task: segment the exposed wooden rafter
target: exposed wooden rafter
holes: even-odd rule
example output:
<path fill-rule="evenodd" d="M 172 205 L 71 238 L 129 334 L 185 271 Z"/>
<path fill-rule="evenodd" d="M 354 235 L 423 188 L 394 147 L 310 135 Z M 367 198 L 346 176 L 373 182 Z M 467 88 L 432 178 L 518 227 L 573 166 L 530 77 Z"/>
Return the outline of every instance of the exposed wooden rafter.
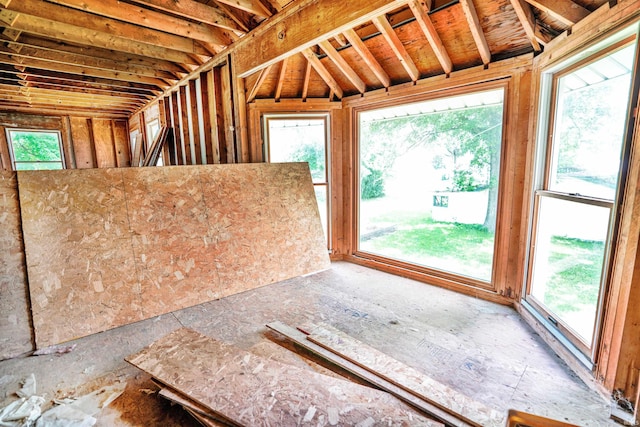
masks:
<path fill-rule="evenodd" d="M 539 9 L 550 14 L 562 22 L 566 25 L 571 26 L 575 24 L 589 15 L 589 11 L 583 7 L 571 0 L 525 0 L 530 4 Z"/>
<path fill-rule="evenodd" d="M 511 3 L 524 30 L 533 48 L 538 53 L 541 49 L 540 45 L 536 36 L 535 27 L 536 27 L 534 15 L 530 5 L 523 0 L 510 0 Z"/>
<path fill-rule="evenodd" d="M 476 11 L 473 0 L 460 0 L 460 2 L 462 9 L 469 24 L 470 29 L 481 57 L 484 64 L 488 64 L 491 60 L 491 53 Z"/>
<path fill-rule="evenodd" d="M 387 89 L 390 85 L 390 79 L 388 75 L 354 30 L 351 29 L 344 32 L 344 35 L 354 49 L 360 56 L 370 69 L 383 86 Z"/>
<path fill-rule="evenodd" d="M 302 53 L 316 71 L 329 87 L 333 94 L 340 99 L 344 96 L 344 92 L 337 82 L 324 66 L 318 58 L 316 54 L 310 49 L 305 49 Z"/>
<path fill-rule="evenodd" d="M 282 90 L 285 83 L 286 77 L 287 68 L 289 60 L 289 58 L 285 58 L 281 63 L 281 66 L 279 74 L 278 83 L 277 82 L 274 98 L 277 101 L 279 101 L 281 96 Z"/>
<path fill-rule="evenodd" d="M 360 93 L 364 93 L 366 90 L 366 86 L 363 81 L 353 69 L 344 59 L 337 50 L 333 47 L 329 41 L 323 41 L 319 43 L 319 45 L 328 57 L 349 80 L 356 88 Z"/>
<path fill-rule="evenodd" d="M 247 97 L 247 103 L 251 102 L 255 99 L 257 94 L 269 73 L 270 73 L 272 66 L 269 66 L 259 71 L 259 75 L 255 83 L 252 88 Z"/>
<path fill-rule="evenodd" d="M 412 81 L 417 81 L 420 77 L 420 73 L 415 64 L 402 43 L 384 15 L 372 19 L 374 24 L 382 34 L 385 39 L 410 77 Z"/>
<path fill-rule="evenodd" d="M 270 11 L 262 4 L 260 0 L 218 0 L 219 3 L 225 4 L 252 14 L 262 17 L 267 18 L 272 15 Z"/>
<path fill-rule="evenodd" d="M 448 74 L 453 70 L 452 62 L 436 30 L 421 1 L 419 0 L 411 0 L 408 4 L 434 52 L 440 63 L 445 73 Z"/>

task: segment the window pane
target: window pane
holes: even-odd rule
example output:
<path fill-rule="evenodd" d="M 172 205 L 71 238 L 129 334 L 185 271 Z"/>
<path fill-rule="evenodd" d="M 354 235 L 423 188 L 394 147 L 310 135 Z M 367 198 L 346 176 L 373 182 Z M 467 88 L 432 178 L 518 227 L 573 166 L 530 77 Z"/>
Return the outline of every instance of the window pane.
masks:
<path fill-rule="evenodd" d="M 14 164 L 16 165 L 16 170 L 58 170 L 63 169 L 61 162 L 53 162 L 49 163 L 41 162 L 34 163 L 28 162 L 18 162 Z"/>
<path fill-rule="evenodd" d="M 327 185 L 315 185 L 314 188 L 320 216 L 321 221 L 325 235 L 325 237 L 328 241 L 328 220 L 327 215 L 328 211 L 327 200 Z"/>
<path fill-rule="evenodd" d="M 308 162 L 314 183 L 326 183 L 325 136 L 325 121 L 321 119 L 268 119 L 269 145 L 269 158 L 271 162 Z"/>
<path fill-rule="evenodd" d="M 608 208 L 554 198 L 542 197 L 539 204 L 538 219 L 531 291 L 531 295 L 549 309 L 571 328 L 589 345 L 592 337 L 596 313 L 602 273 L 610 211 Z"/>
<path fill-rule="evenodd" d="M 590 64 L 580 68 L 558 79 L 556 116 L 555 121 L 553 160 L 549 187 L 551 190 L 613 200 L 615 196 L 620 162 L 621 147 L 623 142 L 631 76 L 635 47 L 631 45 Z"/>
<path fill-rule="evenodd" d="M 9 131 L 9 133 L 13 149 L 14 158 L 16 162 L 25 161 L 61 161 L 61 154 L 58 133 L 18 131 Z"/>
<path fill-rule="evenodd" d="M 359 113 L 360 161 L 359 250 L 487 281 L 491 280 L 493 260 L 503 116 L 503 90 L 501 89 Z"/>

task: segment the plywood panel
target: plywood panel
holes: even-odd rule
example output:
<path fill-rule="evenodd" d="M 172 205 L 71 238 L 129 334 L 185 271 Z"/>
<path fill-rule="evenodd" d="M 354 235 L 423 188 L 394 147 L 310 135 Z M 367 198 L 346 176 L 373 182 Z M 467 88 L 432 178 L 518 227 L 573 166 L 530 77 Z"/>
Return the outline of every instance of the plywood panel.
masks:
<path fill-rule="evenodd" d="M 107 329 L 113 325 L 120 325 L 140 320 L 142 313 L 139 301 L 139 288 L 136 279 L 121 171 L 119 169 L 59 170 L 54 173 L 40 171 L 18 172 L 23 229 L 36 342 L 39 348 Z"/>
<path fill-rule="evenodd" d="M 76 165 L 78 169 L 91 168 L 95 168 L 95 152 L 93 146 L 93 139 L 90 127 L 89 119 L 78 117 L 70 117 L 71 131 L 72 139 L 76 161 Z"/>
<path fill-rule="evenodd" d="M 20 218 L 16 178 L 15 173 L 0 171 L 0 360 L 16 356 L 32 350 L 32 341 L 27 294 L 27 285 L 22 236 L 20 226 Z"/>
<path fill-rule="evenodd" d="M 116 167 L 116 156 L 112 131 L 111 120 L 107 119 L 94 119 L 91 120 L 97 164 L 98 168 Z"/>
<path fill-rule="evenodd" d="M 31 296 L 38 347 L 47 346 L 285 279 L 328 268 L 329 262 L 308 167 L 305 163 L 289 164 L 256 164 L 62 171 L 20 172 L 19 183 Z"/>
<path fill-rule="evenodd" d="M 240 350 L 188 329 L 182 328 L 157 341 L 147 348 L 127 358 L 129 362 L 150 374 L 159 380 L 202 404 L 238 425 L 341 425 L 362 426 L 387 425 L 438 426 L 442 424 L 427 419 L 403 406 L 394 398 L 383 392 L 346 381 L 268 359 Z"/>

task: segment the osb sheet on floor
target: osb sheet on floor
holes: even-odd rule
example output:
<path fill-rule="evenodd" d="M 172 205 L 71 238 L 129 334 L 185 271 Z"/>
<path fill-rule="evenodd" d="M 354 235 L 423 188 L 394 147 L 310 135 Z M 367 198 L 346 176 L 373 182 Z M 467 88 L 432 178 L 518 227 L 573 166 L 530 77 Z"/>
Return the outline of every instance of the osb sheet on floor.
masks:
<path fill-rule="evenodd" d="M 505 425 L 506 415 L 482 404 L 410 367 L 340 331 L 328 325 L 322 325 L 314 329 L 307 339 L 382 377 L 396 385 L 409 390 L 425 400 L 431 402 L 444 409 L 460 416 L 466 421 L 476 425 L 487 427 L 501 427 Z"/>
<path fill-rule="evenodd" d="M 235 348 L 186 328 L 181 328 L 159 340 L 140 352 L 130 356 L 126 360 L 174 389 L 240 425 L 357 425 L 362 426 L 385 425 L 437 426 L 442 425 L 417 414 L 386 393 L 346 381 L 270 360 Z"/>
<path fill-rule="evenodd" d="M 33 350 L 27 298 L 27 292 L 22 235 L 20 227 L 20 216 L 16 177 L 14 172 L 0 171 L 0 360 L 12 357 Z"/>
<path fill-rule="evenodd" d="M 289 278 L 329 268 L 329 261 L 308 166 L 303 163 L 285 164 L 255 164 L 143 168 L 18 172 L 18 181 L 36 344 L 41 348 Z"/>

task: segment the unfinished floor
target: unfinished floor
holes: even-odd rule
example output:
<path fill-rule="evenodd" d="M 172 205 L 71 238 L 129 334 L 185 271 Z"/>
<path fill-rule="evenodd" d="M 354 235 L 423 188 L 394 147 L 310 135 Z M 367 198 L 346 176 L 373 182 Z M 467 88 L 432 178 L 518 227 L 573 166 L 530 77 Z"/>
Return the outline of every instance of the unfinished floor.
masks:
<path fill-rule="evenodd" d="M 106 426 L 197 426 L 196 422 L 179 407 L 172 407 L 153 393 L 157 388 L 145 374 L 124 362 L 124 358 L 174 330 L 186 326 L 206 335 L 273 359 L 327 373 L 327 369 L 293 352 L 293 348 L 265 328 L 266 323 L 279 320 L 295 327 L 324 322 L 334 326 L 488 406 L 503 410 L 516 409 L 584 426 L 618 425 L 609 420 L 609 405 L 599 394 L 589 389 L 546 345 L 520 317 L 514 309 L 345 262 L 337 262 L 327 271 L 278 283 L 94 335 L 68 343 L 77 345 L 67 354 L 24 357 L 0 362 L 0 406 L 13 400 L 22 380 L 32 372 L 36 376 L 39 394 L 48 399 L 76 396 L 114 382 L 127 382 L 126 392 L 100 414 L 97 425 Z"/>

